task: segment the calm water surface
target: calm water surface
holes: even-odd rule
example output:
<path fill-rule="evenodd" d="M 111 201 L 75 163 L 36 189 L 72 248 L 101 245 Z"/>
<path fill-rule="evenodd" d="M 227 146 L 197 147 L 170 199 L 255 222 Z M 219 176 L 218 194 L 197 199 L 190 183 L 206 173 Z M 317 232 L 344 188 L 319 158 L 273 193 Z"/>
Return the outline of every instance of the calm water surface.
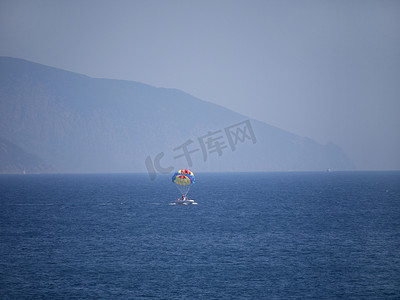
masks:
<path fill-rule="evenodd" d="M 196 174 L 196 184 L 189 195 L 198 202 L 197 206 L 169 206 L 180 195 L 167 176 L 160 176 L 154 181 L 150 181 L 147 175 L 50 175 L 0 176 L 0 299 L 7 299 L 265 299 L 400 299 L 400 172 L 333 172 L 329 173 L 270 173 Z"/>

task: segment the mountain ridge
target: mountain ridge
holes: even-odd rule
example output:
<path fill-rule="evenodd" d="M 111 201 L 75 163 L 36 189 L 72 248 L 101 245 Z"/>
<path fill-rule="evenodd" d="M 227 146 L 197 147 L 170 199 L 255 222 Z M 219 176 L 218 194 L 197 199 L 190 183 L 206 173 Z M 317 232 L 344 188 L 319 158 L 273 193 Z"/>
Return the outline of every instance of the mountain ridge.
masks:
<path fill-rule="evenodd" d="M 56 170 L 51 166 L 46 164 L 41 158 L 36 155 L 26 152 L 22 149 L 16 145 L 5 139 L 0 138 L 0 174 L 4 173 L 7 174 L 15 174 L 38 173 L 52 173 Z"/>
<path fill-rule="evenodd" d="M 324 170 L 328 168 L 336 170 L 346 170 L 355 168 L 353 164 L 337 145 L 321 145 L 310 139 L 297 136 L 291 133 L 265 123 L 257 121 L 218 105 L 197 98 L 177 89 L 161 88 L 133 81 L 99 78 L 94 78 L 84 75 L 14 58 L 0 57 L 0 136 L 38 156 L 61 172 L 136 172 L 149 171 L 148 158 L 153 162 L 158 153 L 164 153 L 163 165 L 175 167 L 192 167 L 200 171 L 257 171 Z M 250 125 L 256 138 L 256 143 L 247 137 L 231 150 L 226 128 L 241 123 Z M 187 147 L 198 150 L 189 157 L 192 161 L 191 166 L 185 155 L 177 158 L 179 150 L 173 150 L 191 140 Z M 214 147 L 220 143 L 223 148 L 218 150 Z"/>

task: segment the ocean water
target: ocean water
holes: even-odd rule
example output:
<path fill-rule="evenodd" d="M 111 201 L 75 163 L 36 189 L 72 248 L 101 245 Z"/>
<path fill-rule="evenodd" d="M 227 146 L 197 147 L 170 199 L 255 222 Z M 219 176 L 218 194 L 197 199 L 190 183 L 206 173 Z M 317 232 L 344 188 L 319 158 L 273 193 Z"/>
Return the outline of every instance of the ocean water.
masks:
<path fill-rule="evenodd" d="M 400 299 L 400 172 L 332 172 L 328 173 L 243 173 L 197 174 L 196 183 L 190 193 L 198 206 L 169 206 L 180 195 L 167 176 L 159 176 L 154 182 L 145 174 L 78 175 L 0 175 L 0 299 L 287 299 Z"/>

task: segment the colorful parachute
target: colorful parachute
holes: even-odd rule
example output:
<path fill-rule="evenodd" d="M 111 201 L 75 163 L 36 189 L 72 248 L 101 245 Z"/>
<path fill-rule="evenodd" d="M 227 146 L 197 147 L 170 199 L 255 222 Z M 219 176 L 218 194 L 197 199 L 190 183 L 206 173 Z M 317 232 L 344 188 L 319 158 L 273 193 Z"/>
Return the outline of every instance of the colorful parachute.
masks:
<path fill-rule="evenodd" d="M 185 169 L 182 169 L 178 171 L 172 176 L 172 181 L 177 187 L 185 197 L 189 191 L 192 185 L 193 186 L 195 182 L 195 178 L 194 173 L 189 170 Z"/>

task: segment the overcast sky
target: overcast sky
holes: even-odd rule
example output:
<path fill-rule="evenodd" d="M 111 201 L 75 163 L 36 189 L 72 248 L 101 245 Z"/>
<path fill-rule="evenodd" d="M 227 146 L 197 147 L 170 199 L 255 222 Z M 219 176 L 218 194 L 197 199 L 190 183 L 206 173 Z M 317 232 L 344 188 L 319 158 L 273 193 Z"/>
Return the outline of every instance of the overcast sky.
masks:
<path fill-rule="evenodd" d="M 154 86 L 180 89 L 204 100 L 224 106 L 243 114 L 302 136 L 310 137 L 320 143 L 334 142 L 343 148 L 361 169 L 400 169 L 400 1 L 336 0 L 294 1 L 147 1 L 36 1 L 0 0 L 0 55 L 20 58 L 96 77 L 122 79 L 143 82 Z"/>

